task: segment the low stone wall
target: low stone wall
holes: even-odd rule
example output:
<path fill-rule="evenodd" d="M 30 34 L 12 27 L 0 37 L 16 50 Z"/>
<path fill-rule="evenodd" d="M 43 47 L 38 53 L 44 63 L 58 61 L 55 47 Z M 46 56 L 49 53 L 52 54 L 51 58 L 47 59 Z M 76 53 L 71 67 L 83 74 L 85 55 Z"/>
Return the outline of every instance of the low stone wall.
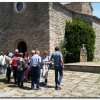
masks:
<path fill-rule="evenodd" d="M 79 64 L 81 65 L 77 65 L 69 64 L 71 65 L 67 64 L 64 64 L 64 70 L 77 71 L 83 72 L 87 72 L 100 73 L 100 66 L 98 65 L 83 65 Z"/>

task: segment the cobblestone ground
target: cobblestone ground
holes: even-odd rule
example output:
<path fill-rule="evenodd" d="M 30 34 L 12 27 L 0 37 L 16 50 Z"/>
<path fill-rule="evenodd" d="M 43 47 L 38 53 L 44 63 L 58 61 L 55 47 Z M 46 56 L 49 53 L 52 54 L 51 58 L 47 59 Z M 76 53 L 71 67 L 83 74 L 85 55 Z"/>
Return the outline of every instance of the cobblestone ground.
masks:
<path fill-rule="evenodd" d="M 10 84 L 5 83 L 4 78 L 5 76 L 0 75 L 0 97 L 36 97 L 34 98 L 39 97 L 83 97 L 81 98 L 86 97 L 100 97 L 100 74 L 98 73 L 94 73 L 80 72 L 70 71 L 64 70 L 64 75 L 61 86 L 63 88 L 60 90 L 55 90 L 54 75 L 54 70 L 49 70 L 48 86 L 46 88 L 41 85 L 41 89 L 39 90 L 30 90 L 30 82 L 25 82 L 24 84 L 24 88 L 22 89 L 18 88 L 17 85 L 13 84 L 13 79 L 12 79 Z M 41 82 L 43 82 L 42 76 L 41 78 Z"/>

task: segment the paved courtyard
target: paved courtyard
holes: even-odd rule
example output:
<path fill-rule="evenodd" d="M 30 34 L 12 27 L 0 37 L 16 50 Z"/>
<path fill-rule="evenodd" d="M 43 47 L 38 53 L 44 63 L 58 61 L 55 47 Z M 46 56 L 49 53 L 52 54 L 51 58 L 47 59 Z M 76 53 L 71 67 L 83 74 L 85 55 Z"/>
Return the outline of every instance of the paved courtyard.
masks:
<path fill-rule="evenodd" d="M 67 97 L 65 98 L 70 97 L 83 97 L 81 98 L 86 97 L 100 97 L 100 74 L 98 73 L 94 73 L 80 72 L 70 71 L 64 70 L 64 75 L 61 86 L 63 88 L 60 90 L 55 90 L 54 85 L 55 87 L 54 80 L 54 70 L 49 70 L 49 77 L 48 86 L 46 88 L 41 85 L 41 90 L 30 90 L 30 82 L 25 82 L 24 85 L 25 87 L 22 89 L 18 88 L 16 84 L 15 86 L 13 83 L 13 78 L 11 81 L 12 81 L 10 84 L 5 83 L 4 78 L 4 74 L 3 77 L 0 73 L 0 97 L 36 97 L 34 98 L 39 97 Z M 41 82 L 43 82 L 42 76 L 41 78 Z"/>

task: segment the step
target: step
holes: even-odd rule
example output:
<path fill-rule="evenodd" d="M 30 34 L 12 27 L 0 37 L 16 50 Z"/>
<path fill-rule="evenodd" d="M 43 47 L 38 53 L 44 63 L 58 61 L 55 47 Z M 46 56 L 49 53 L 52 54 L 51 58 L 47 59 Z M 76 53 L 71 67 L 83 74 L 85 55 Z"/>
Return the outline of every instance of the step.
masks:
<path fill-rule="evenodd" d="M 92 63 L 70 63 L 68 64 L 64 64 L 64 70 L 76 71 L 85 72 L 90 72 L 99 73 L 100 71 L 100 64 Z"/>

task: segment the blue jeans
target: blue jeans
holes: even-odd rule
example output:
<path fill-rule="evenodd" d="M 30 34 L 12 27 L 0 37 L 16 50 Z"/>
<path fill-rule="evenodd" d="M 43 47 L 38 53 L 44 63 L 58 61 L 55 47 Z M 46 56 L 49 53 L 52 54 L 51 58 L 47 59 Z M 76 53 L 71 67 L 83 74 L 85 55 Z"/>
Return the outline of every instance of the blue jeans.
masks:
<path fill-rule="evenodd" d="M 56 66 L 58 67 L 54 66 L 55 70 L 55 84 L 57 87 L 57 84 L 60 85 L 63 77 L 63 71 L 62 66 L 58 66 L 60 67 Z M 59 73 L 59 78 L 58 76 Z"/>
<path fill-rule="evenodd" d="M 32 67 L 31 70 L 31 88 L 34 88 L 34 84 L 36 83 L 36 88 L 39 88 L 40 84 L 40 67 Z"/>

